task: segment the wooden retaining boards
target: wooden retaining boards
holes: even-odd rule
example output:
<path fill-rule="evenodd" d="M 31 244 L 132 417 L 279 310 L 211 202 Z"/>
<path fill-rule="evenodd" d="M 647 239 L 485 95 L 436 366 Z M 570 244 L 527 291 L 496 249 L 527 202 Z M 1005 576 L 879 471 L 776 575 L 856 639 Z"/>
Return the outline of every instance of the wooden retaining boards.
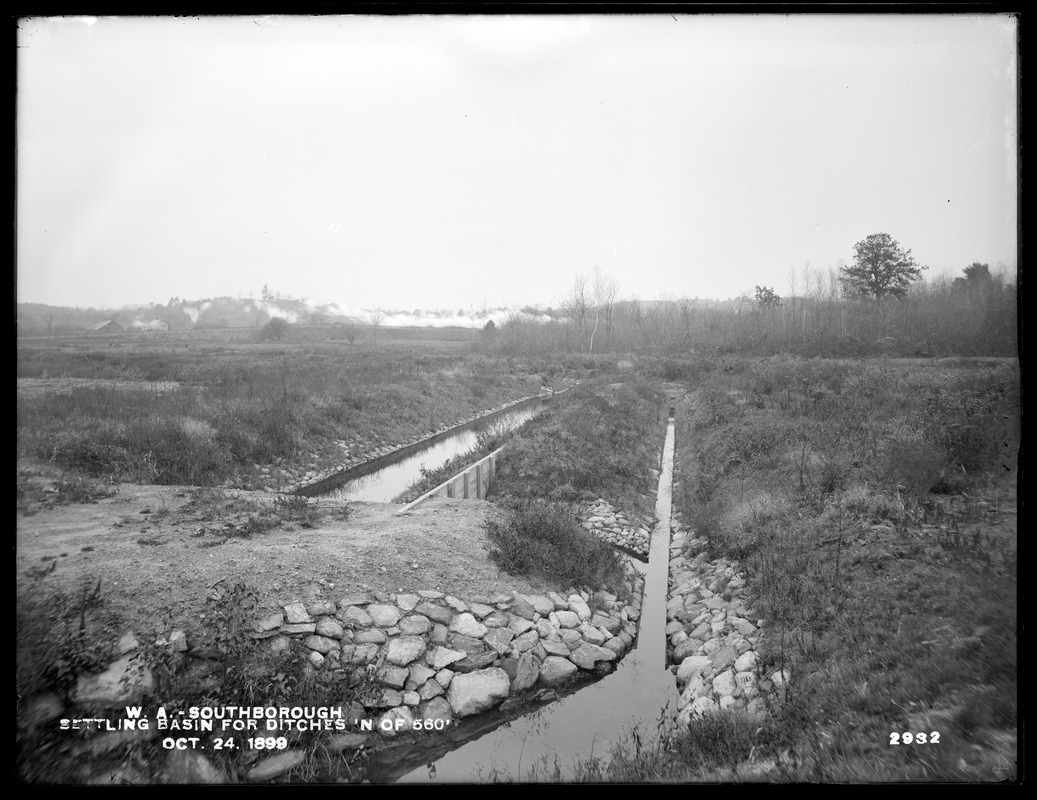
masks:
<path fill-rule="evenodd" d="M 495 457 L 507 446 L 504 445 L 468 467 L 438 486 L 427 492 L 398 511 L 395 515 L 400 515 L 409 511 L 422 502 L 434 496 L 442 496 L 463 499 L 484 499 L 495 474 Z"/>
<path fill-rule="evenodd" d="M 334 471 L 329 475 L 295 487 L 286 491 L 287 494 L 311 497 L 323 495 L 333 491 L 351 480 L 368 475 L 379 470 L 412 453 L 432 445 L 476 423 L 490 421 L 521 406 L 538 400 L 547 401 L 571 390 L 567 388 L 550 394 L 532 395 L 510 403 L 486 415 L 459 423 L 424 439 L 404 445 L 384 454 L 347 468 Z"/>

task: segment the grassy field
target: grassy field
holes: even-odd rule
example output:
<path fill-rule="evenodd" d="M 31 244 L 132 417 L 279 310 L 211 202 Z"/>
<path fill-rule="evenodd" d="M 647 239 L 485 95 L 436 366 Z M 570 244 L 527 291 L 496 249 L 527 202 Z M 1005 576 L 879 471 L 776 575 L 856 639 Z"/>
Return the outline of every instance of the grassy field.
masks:
<path fill-rule="evenodd" d="M 24 342 L 19 346 L 17 372 L 21 384 L 32 382 L 33 394 L 21 393 L 18 406 L 18 454 L 98 478 L 156 484 L 231 485 L 255 489 L 271 483 L 267 467 L 328 468 L 383 446 L 404 443 L 466 416 L 539 391 L 551 379 L 511 360 L 435 347 L 417 349 L 395 345 L 354 347 L 343 342 L 311 341 L 233 343 L 216 337 L 201 341 L 109 341 Z"/>
<path fill-rule="evenodd" d="M 31 340 L 18 346 L 18 458 L 67 470 L 47 496 L 19 496 L 19 506 L 84 503 L 122 482 L 261 487 L 263 467 L 325 464 L 397 442 L 570 377 L 584 382 L 514 436 L 499 462 L 494 501 L 512 508 L 512 520 L 489 531 L 498 563 L 520 574 L 572 569 L 551 579 L 607 585 L 619 576 L 570 517 L 572 506 L 604 497 L 632 516 L 650 517 L 666 411 L 657 381 L 680 381 L 689 392 L 677 409 L 676 511 L 683 523 L 708 540 L 711 553 L 740 559 L 759 617 L 768 621 L 761 669 L 787 669 L 791 677 L 784 699 L 764 721 L 723 714 L 653 741 L 634 741 L 607 760 L 586 764 L 581 778 L 622 782 L 741 781 L 995 781 L 1014 777 L 1018 725 L 1016 484 L 1021 436 L 1021 389 L 1018 363 L 1002 359 L 642 358 L 637 373 L 615 370 L 615 359 L 565 356 L 517 359 L 486 355 L 459 342 L 404 340 L 356 344 L 318 337 L 275 342 L 214 337 L 182 339 Z M 18 601 L 19 651 L 31 657 L 24 671 L 61 686 L 111 658 L 98 639 L 84 638 L 82 620 L 103 606 L 88 586 L 81 595 Z M 229 638 L 226 657 L 237 665 L 241 653 Z M 308 511 L 302 505 L 273 509 L 284 516 Z M 241 631 L 247 620 L 225 620 L 228 631 Z M 295 703 L 314 688 L 296 687 Z M 98 630 L 112 634 L 102 614 Z"/>
<path fill-rule="evenodd" d="M 1014 778 L 1018 722 L 1017 639 L 1016 481 L 1021 419 L 1019 372 L 1015 362 L 991 360 L 803 360 L 778 357 L 764 360 L 727 360 L 698 369 L 692 396 L 678 410 L 676 510 L 688 526 L 707 539 L 712 553 L 740 559 L 761 618 L 767 619 L 763 670 L 788 669 L 792 677 L 784 702 L 763 722 L 727 713 L 648 745 L 633 744 L 609 764 L 588 765 L 586 780 L 774 780 L 841 782 L 902 781 L 996 781 Z"/>

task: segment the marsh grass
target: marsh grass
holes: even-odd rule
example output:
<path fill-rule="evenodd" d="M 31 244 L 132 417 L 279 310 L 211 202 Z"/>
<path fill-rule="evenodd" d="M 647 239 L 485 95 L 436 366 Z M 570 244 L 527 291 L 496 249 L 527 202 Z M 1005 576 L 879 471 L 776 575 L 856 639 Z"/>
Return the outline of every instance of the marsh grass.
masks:
<path fill-rule="evenodd" d="M 789 668 L 793 677 L 778 719 L 785 721 L 756 744 L 753 759 L 771 759 L 767 780 L 854 781 L 995 780 L 1014 770 L 1017 697 L 1016 536 L 1010 511 L 998 497 L 1015 492 L 1002 476 L 1014 476 L 1020 432 L 1019 375 L 1011 364 L 962 360 L 952 363 L 844 362 L 777 358 L 732 363 L 707 375 L 696 397 L 678 411 L 678 474 L 674 503 L 682 519 L 706 539 L 712 555 L 739 559 L 766 630 L 761 653 L 765 669 Z M 686 766 L 697 780 L 741 780 L 731 772 L 710 772 L 683 736 L 659 757 Z M 889 746 L 890 732 L 942 732 L 941 746 Z M 740 725 L 733 718 L 719 724 L 711 737 L 718 742 Z M 729 754 L 727 762 L 750 761 L 742 752 Z"/>
<path fill-rule="evenodd" d="M 561 588 L 585 586 L 595 589 L 621 590 L 625 577 L 622 559 L 615 550 L 581 528 L 573 508 L 566 504 L 546 501 L 525 500 L 515 502 L 509 507 L 505 520 L 489 520 L 484 526 L 491 544 L 490 557 L 503 570 L 511 574 L 534 577 L 553 582 Z"/>
<path fill-rule="evenodd" d="M 36 394 L 18 404 L 18 454 L 94 477 L 141 483 L 217 486 L 229 480 L 248 478 L 252 466 L 324 457 L 342 461 L 342 442 L 355 456 L 384 443 L 408 441 L 472 413 L 536 392 L 541 385 L 539 375 L 513 374 L 507 361 L 482 355 L 421 355 L 321 346 L 311 342 L 302 347 L 257 345 L 251 347 L 150 350 L 94 345 L 66 348 L 24 344 L 19 347 L 18 377 L 104 378 L 95 384 L 72 383 L 61 389 Z"/>
<path fill-rule="evenodd" d="M 659 455 L 666 425 L 662 393 L 649 383 L 629 382 L 616 385 L 600 380 L 585 383 L 558 399 L 540 415 L 526 423 L 514 436 L 497 461 L 496 478 L 489 497 L 507 500 L 539 498 L 562 503 L 582 503 L 604 497 L 627 513 L 648 518 L 654 507 L 655 478 L 651 471 L 659 467 Z"/>

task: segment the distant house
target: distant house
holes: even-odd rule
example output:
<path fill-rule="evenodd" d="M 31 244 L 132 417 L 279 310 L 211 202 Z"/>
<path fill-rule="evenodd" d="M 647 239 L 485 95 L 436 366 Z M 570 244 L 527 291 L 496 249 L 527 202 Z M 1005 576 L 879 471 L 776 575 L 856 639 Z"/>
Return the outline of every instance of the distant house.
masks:
<path fill-rule="evenodd" d="M 168 324 L 162 320 L 155 319 L 142 325 L 141 330 L 145 332 L 162 332 L 170 330 Z"/>
<path fill-rule="evenodd" d="M 123 326 L 114 320 L 105 320 L 87 328 L 88 333 L 118 333 L 123 331 Z"/>

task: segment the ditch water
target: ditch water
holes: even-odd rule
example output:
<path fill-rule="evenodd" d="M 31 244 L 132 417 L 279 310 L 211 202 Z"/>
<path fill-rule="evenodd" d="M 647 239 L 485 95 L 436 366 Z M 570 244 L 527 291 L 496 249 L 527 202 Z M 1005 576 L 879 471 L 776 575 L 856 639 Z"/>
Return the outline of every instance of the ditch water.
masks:
<path fill-rule="evenodd" d="M 431 470 L 439 468 L 450 459 L 468 452 L 475 447 L 481 434 L 496 429 L 511 431 L 543 412 L 547 406 L 547 400 L 534 399 L 503 411 L 481 418 L 457 430 L 447 432 L 403 450 L 372 461 L 329 481 L 327 489 L 321 489 L 307 494 L 351 501 L 390 502 L 409 489 L 421 476 L 421 469 Z"/>
<path fill-rule="evenodd" d="M 672 472 L 674 448 L 674 424 L 672 416 L 667 427 L 655 514 L 659 520 L 653 532 L 648 564 L 634 561 L 634 566 L 646 576 L 638 637 L 634 649 L 627 654 L 613 673 L 520 717 L 510 719 L 498 713 L 481 715 L 476 727 L 466 727 L 437 738 L 429 745 L 413 747 L 408 751 L 389 751 L 381 764 L 377 759 L 368 764 L 368 778 L 374 783 L 483 783 L 495 781 L 563 781 L 575 777 L 577 766 L 593 758 L 607 760 L 613 745 L 628 742 L 635 731 L 645 741 L 655 738 L 658 728 L 676 714 L 676 683 L 666 664 L 665 606 L 667 594 Z"/>

